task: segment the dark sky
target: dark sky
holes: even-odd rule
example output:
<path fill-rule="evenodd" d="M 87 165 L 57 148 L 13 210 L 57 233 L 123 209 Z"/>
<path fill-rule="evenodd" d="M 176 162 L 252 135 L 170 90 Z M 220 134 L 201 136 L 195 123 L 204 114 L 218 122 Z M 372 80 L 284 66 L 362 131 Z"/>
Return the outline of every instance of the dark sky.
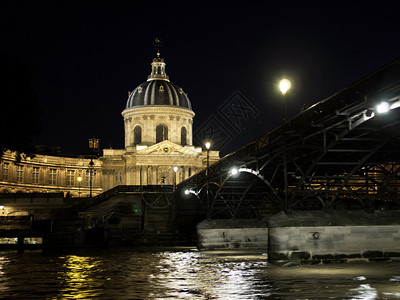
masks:
<path fill-rule="evenodd" d="M 123 121 L 121 113 L 125 106 L 128 92 L 146 80 L 150 72 L 150 63 L 155 56 L 154 37 L 162 38 L 161 55 L 167 63 L 166 71 L 172 82 L 183 88 L 188 95 L 195 112 L 194 129 L 196 134 L 214 120 L 230 136 L 222 146 L 222 155 L 235 150 L 280 124 L 282 116 L 282 100 L 277 88 L 278 79 L 285 75 L 293 81 L 293 87 L 287 96 L 289 117 L 296 115 L 304 104 L 311 105 L 337 92 L 400 56 L 399 21 L 400 1 L 150 1 L 2 1 L 0 3 L 0 49 L 19 56 L 30 64 L 34 73 L 34 86 L 44 111 L 42 118 L 42 133 L 36 143 L 51 146 L 60 145 L 65 153 L 84 152 L 87 148 L 87 139 L 93 135 L 99 137 L 103 147 L 122 148 L 124 143 Z M 224 107 L 235 102 L 235 95 L 251 106 L 253 114 L 243 117 L 238 128 L 229 123 L 229 118 L 224 118 Z"/>

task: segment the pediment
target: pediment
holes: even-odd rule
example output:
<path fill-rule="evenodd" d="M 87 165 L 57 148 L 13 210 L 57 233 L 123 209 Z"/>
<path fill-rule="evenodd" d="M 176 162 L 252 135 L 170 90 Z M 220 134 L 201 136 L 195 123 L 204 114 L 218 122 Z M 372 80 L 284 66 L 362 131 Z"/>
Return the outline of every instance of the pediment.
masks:
<path fill-rule="evenodd" d="M 167 155 L 178 156 L 182 155 L 187 156 L 197 156 L 198 152 L 193 149 L 190 149 L 186 147 L 183 147 L 170 141 L 166 140 L 141 150 L 137 151 L 137 155 Z"/>

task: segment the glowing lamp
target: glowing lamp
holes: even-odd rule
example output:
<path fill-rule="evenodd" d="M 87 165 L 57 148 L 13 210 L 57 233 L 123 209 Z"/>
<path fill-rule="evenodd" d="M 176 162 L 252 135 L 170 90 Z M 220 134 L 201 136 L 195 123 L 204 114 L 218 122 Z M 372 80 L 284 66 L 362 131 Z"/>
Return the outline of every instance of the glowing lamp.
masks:
<path fill-rule="evenodd" d="M 231 175 L 236 175 L 238 173 L 238 169 L 236 168 L 232 168 L 230 171 Z"/>
<path fill-rule="evenodd" d="M 390 110 L 390 106 L 388 102 L 384 101 L 380 103 L 376 106 L 376 109 L 377 113 L 385 113 L 389 111 Z"/>
<path fill-rule="evenodd" d="M 291 82 L 287 79 L 282 79 L 279 84 L 279 88 L 282 94 L 285 95 L 287 92 L 291 87 Z"/>

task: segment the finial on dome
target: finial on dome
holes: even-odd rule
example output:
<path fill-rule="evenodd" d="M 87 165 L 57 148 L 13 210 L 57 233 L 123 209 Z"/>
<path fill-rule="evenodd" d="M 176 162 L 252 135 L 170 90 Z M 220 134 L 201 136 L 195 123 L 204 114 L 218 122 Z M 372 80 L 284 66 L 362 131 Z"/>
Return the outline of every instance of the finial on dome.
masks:
<path fill-rule="evenodd" d="M 155 39 L 155 45 L 157 49 L 157 58 L 160 58 L 160 48 L 162 45 L 161 38 L 160 40 L 157 36 Z"/>

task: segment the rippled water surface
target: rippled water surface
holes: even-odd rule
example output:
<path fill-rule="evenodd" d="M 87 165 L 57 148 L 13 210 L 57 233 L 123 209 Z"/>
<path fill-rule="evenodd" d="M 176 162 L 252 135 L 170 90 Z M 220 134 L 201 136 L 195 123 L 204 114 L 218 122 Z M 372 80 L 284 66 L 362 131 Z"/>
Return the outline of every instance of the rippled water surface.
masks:
<path fill-rule="evenodd" d="M 54 253 L 28 252 L 20 253 L 9 251 L 0 252 L 0 299 L 400 299 L 400 262 L 353 263 L 330 265 L 283 267 L 268 264 L 265 255 L 233 254 L 214 252 L 203 253 L 191 248 L 171 248 L 167 249 L 151 248 L 142 249 L 123 248 L 119 249 L 88 250 L 71 253 Z"/>

